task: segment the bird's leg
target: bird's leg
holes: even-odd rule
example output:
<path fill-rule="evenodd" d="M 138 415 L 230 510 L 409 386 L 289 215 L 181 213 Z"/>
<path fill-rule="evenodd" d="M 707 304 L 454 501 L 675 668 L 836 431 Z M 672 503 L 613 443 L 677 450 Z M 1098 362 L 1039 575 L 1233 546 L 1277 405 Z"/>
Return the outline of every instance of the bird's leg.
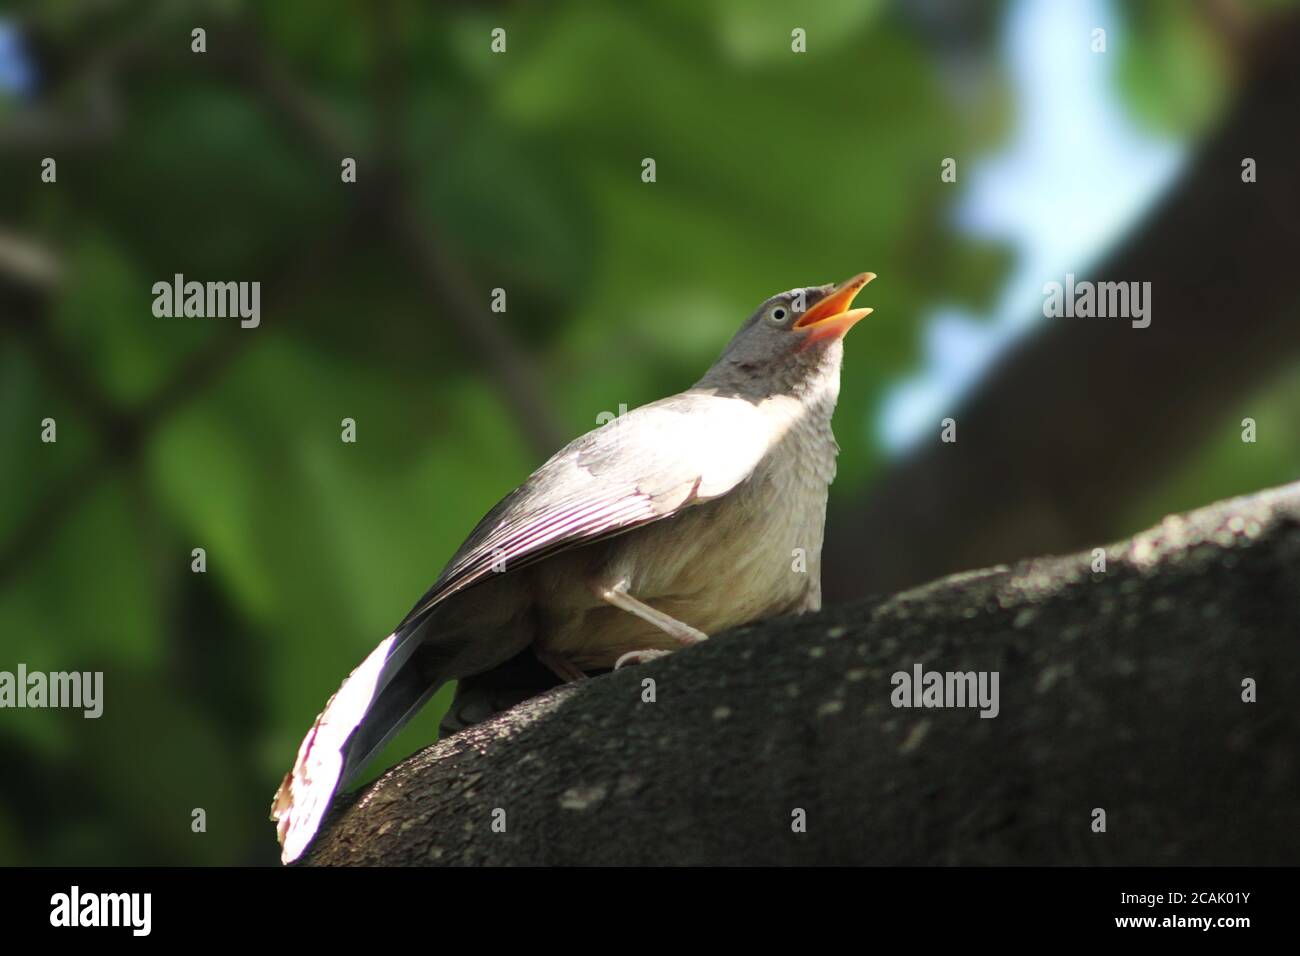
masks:
<path fill-rule="evenodd" d="M 640 601 L 628 593 L 624 584 L 614 587 L 601 587 L 596 590 L 600 598 L 613 606 L 630 613 L 655 626 L 684 646 L 688 646 L 707 639 L 708 635 Z"/>
<path fill-rule="evenodd" d="M 636 616 L 660 629 L 684 647 L 707 640 L 708 635 L 638 600 L 627 592 L 625 582 L 613 587 L 597 586 L 596 593 L 599 598 L 609 604 Z M 640 663 L 665 655 L 667 651 L 648 649 L 625 653 L 615 662 L 615 670 L 628 664 Z"/>
<path fill-rule="evenodd" d="M 562 680 L 569 682 L 573 682 L 586 679 L 588 675 L 567 660 L 540 649 L 534 643 L 533 648 L 536 658 Z"/>

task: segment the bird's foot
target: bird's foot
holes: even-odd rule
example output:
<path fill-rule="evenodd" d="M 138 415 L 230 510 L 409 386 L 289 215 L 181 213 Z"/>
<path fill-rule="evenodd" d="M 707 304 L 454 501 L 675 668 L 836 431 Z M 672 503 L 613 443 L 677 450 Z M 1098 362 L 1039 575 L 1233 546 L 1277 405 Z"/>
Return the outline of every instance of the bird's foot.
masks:
<path fill-rule="evenodd" d="M 670 651 L 658 649 L 646 649 L 627 652 L 620 656 L 614 664 L 615 671 L 624 667 L 648 662 L 670 654 Z"/>

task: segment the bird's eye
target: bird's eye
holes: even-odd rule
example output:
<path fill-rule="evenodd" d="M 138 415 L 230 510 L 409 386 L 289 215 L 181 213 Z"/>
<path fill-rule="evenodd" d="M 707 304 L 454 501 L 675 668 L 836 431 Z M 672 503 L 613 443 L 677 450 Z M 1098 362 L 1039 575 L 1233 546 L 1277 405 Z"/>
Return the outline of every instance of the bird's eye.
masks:
<path fill-rule="evenodd" d="M 789 315 L 789 309 L 783 305 L 778 305 L 769 310 L 769 317 L 775 324 L 783 324 Z"/>

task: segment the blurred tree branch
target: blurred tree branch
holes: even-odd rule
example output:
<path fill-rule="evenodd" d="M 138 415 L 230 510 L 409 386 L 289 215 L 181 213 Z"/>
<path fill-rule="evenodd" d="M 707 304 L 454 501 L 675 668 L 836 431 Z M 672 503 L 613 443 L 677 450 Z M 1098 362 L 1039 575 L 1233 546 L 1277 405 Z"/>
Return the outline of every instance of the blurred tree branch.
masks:
<path fill-rule="evenodd" d="M 476 290 L 465 272 L 448 251 L 449 243 L 418 218 L 414 193 L 394 157 L 383 158 L 384 154 L 358 155 L 327 110 L 274 64 L 250 33 L 228 47 L 233 51 L 226 60 L 235 78 L 259 95 L 257 100 L 270 106 L 328 163 L 336 168 L 343 156 L 354 156 L 365 175 L 381 180 L 386 234 L 409 264 L 426 297 L 482 363 L 514 415 L 531 450 L 545 459 L 567 440 L 552 415 L 533 365 L 519 348 L 508 329 L 489 308 L 489 289 Z M 398 109 L 392 97 L 396 84 L 391 63 L 383 65 L 378 89 L 386 102 L 379 115 L 383 119 L 381 145 L 393 148 L 399 143 Z M 387 54 L 395 55 L 391 37 L 381 43 Z"/>
<path fill-rule="evenodd" d="M 84 462 L 59 480 L 31 507 L 0 549 L 0 585 L 6 582 L 39 552 L 77 508 L 116 467 L 135 459 L 144 441 L 165 418 L 206 392 L 241 355 L 256 343 L 258 336 L 238 330 L 224 336 L 211 346 L 188 357 L 144 402 L 123 407 L 95 385 L 96 378 L 50 334 L 44 316 L 48 301 L 45 291 L 34 293 L 0 277 L 0 309 L 4 326 L 22 333 L 44 372 L 94 425 L 99 444 Z M 316 285 L 321 269 L 346 256 L 349 237 L 372 210 L 362 205 L 344 229 L 322 236 L 316 244 L 303 250 L 281 274 L 266 281 L 263 308 L 282 308 L 301 290 Z"/>
<path fill-rule="evenodd" d="M 823 584 L 829 601 L 893 590 L 963 568 L 993 564 L 1037 553 L 1059 553 L 1116 533 L 1117 503 L 1130 501 L 1196 447 L 1209 421 L 1250 416 L 1239 402 L 1300 349 L 1300 295 L 1295 282 L 1294 254 L 1300 234 L 1300 125 L 1295 122 L 1295 104 L 1300 101 L 1300 15 L 1268 20 L 1254 48 L 1250 77 L 1227 121 L 1202 147 L 1191 166 L 1146 222 L 1083 279 L 1151 282 L 1153 307 L 1151 326 L 1136 330 L 1124 319 L 1062 318 L 1048 320 L 992 368 L 952 415 L 957 423 L 957 442 L 941 443 L 937 421 L 931 438 L 886 472 L 856 510 L 831 512 Z M 1246 184 L 1240 177 L 1245 156 L 1258 162 L 1259 182 Z"/>

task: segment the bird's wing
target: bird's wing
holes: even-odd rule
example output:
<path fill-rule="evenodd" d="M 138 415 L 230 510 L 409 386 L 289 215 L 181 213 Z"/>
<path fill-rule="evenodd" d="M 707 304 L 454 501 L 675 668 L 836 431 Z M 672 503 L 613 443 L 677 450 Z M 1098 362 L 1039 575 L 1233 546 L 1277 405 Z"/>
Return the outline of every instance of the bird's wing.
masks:
<path fill-rule="evenodd" d="M 516 569 L 561 551 L 590 543 L 672 515 L 689 506 L 725 495 L 747 478 L 769 449 L 769 433 L 761 413 L 746 400 L 698 392 L 688 392 L 633 410 L 575 440 L 550 459 L 482 519 L 430 589 L 415 606 L 402 624 L 410 623 L 449 596 L 494 573 Z"/>

